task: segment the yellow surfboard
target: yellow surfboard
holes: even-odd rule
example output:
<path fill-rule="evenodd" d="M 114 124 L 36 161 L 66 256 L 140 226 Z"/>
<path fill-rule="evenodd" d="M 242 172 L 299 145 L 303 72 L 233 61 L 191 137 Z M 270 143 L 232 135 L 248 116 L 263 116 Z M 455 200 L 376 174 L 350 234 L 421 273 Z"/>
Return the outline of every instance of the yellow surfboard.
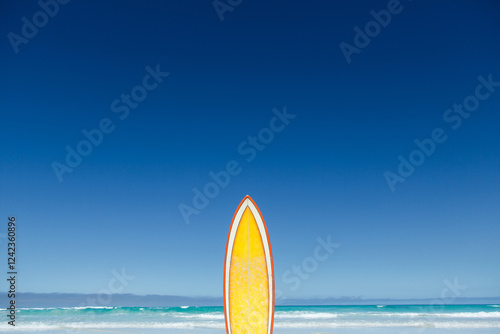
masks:
<path fill-rule="evenodd" d="M 226 248 L 224 271 L 224 311 L 227 334 L 271 334 L 273 330 L 274 310 L 274 273 L 271 248 L 266 225 L 258 208 L 250 196 L 246 196 L 240 204 L 233 217 L 230 228 Z"/>

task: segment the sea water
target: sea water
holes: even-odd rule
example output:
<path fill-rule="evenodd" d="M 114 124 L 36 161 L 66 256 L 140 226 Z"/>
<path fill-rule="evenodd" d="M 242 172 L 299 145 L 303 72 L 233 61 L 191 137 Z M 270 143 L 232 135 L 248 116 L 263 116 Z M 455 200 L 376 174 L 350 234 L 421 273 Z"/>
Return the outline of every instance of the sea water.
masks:
<path fill-rule="evenodd" d="M 275 320 L 274 327 L 276 333 L 401 333 L 500 333 L 500 305 L 454 305 L 438 306 L 416 305 L 374 305 L 372 306 L 276 306 L 275 311 Z M 18 310 L 15 328 L 7 324 L 8 317 L 5 309 L 0 311 L 0 332 L 7 332 L 68 333 L 225 333 L 225 327 L 223 307 L 208 307 L 180 306 L 178 307 L 84 307 L 62 308 L 27 308 Z"/>

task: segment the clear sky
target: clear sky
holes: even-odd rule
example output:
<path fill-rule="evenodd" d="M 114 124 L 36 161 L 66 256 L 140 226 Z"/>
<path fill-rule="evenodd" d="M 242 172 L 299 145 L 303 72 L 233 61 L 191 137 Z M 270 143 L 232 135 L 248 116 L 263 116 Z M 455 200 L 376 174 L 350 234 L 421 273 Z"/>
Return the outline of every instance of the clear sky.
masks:
<path fill-rule="evenodd" d="M 289 298 L 359 296 L 366 298 L 419 298 L 439 296 L 447 282 L 458 280 L 463 298 L 500 296 L 500 136 L 500 63 L 500 4 L 495 1 L 297 1 L 235 1 L 218 3 L 219 14 L 210 1 L 74 1 L 56 6 L 47 0 L 47 16 L 36 1 L 2 1 L 0 13 L 2 79 L 0 83 L 1 142 L 0 205 L 3 250 L 8 215 L 17 215 L 19 290 L 30 292 L 95 293 L 107 287 L 115 269 L 134 276 L 122 293 L 221 296 L 222 290 L 224 251 L 231 218 L 241 199 L 248 194 L 257 202 L 267 223 L 274 257 L 277 290 Z M 225 188 L 214 189 L 210 173 L 226 170 L 228 162 L 232 172 Z M 212 198 L 193 204 L 194 187 L 203 193 L 205 185 Z M 315 250 L 329 237 L 339 248 Z M 67 159 L 68 149 L 83 152 L 80 160 L 74 156 Z M 84 130 L 91 132 L 95 145 L 87 141 Z M 418 152 L 417 139 L 427 145 Z"/>

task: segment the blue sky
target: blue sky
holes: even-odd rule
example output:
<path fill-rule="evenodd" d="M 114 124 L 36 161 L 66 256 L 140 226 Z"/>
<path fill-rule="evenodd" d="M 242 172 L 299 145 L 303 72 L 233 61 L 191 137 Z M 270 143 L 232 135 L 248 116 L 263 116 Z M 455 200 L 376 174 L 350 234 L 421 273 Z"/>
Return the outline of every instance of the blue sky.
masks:
<path fill-rule="evenodd" d="M 277 288 L 288 298 L 359 296 L 366 298 L 422 298 L 439 296 L 448 281 L 466 285 L 461 297 L 492 297 L 500 294 L 499 154 L 500 86 L 481 87 L 480 94 L 489 94 L 456 130 L 443 117 L 447 110 L 476 94 L 479 78 L 500 82 L 499 4 L 494 1 L 401 1 L 355 1 L 351 2 L 311 1 L 243 1 L 220 18 L 210 1 L 159 2 L 74 1 L 61 5 L 35 35 L 14 47 L 10 33 L 23 37 L 24 16 L 30 23 L 42 7 L 36 2 L 3 1 L 0 28 L 4 35 L 0 55 L 2 64 L 0 210 L 4 219 L 15 214 L 18 220 L 19 290 L 29 292 L 96 293 L 107 286 L 114 270 L 124 270 L 134 276 L 123 293 L 221 296 L 225 244 L 231 219 L 241 199 L 249 193 L 259 206 L 267 223 L 273 250 Z M 403 182 L 390 187 L 384 173 L 398 175 L 399 155 L 408 160 L 418 141 L 430 138 L 437 127 L 447 136 Z M 67 145 L 74 150 L 85 137 L 81 132 L 98 128 L 103 120 L 112 128 L 81 162 L 59 180 L 53 168 L 54 162 L 65 164 Z M 211 181 L 209 173 L 225 170 L 228 161 L 236 161 L 241 171 L 200 210 L 193 207 L 193 188 L 202 189 Z M 391 21 L 347 60 L 339 45 L 343 42 L 355 47 L 355 26 L 363 30 L 374 17 L 370 12 L 385 10 L 392 8 Z M 270 121 L 285 109 L 293 117 L 249 162 L 237 147 L 250 147 L 248 136 L 269 135 Z M 299 279 L 292 266 L 312 265 L 318 238 L 329 238 L 341 246 Z M 148 93 L 125 117 L 111 107 L 114 100 L 133 94 Z M 144 77 L 157 69 L 165 74 L 150 91 L 142 88 Z M 187 225 L 179 209 L 181 202 L 197 210 Z M 151 87 L 155 82 L 152 76 L 145 81 Z"/>

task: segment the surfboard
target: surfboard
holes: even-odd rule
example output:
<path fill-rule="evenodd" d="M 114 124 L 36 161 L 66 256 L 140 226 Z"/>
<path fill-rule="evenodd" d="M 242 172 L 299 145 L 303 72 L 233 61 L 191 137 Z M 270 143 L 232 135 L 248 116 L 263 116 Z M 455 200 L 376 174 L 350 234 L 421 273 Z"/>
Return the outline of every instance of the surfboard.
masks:
<path fill-rule="evenodd" d="M 224 268 L 224 309 L 226 329 L 227 334 L 271 334 L 273 330 L 274 314 L 274 273 L 271 248 L 267 228 L 261 213 L 257 206 L 250 196 L 246 196 L 239 205 L 234 215 L 230 226 L 226 248 Z"/>

